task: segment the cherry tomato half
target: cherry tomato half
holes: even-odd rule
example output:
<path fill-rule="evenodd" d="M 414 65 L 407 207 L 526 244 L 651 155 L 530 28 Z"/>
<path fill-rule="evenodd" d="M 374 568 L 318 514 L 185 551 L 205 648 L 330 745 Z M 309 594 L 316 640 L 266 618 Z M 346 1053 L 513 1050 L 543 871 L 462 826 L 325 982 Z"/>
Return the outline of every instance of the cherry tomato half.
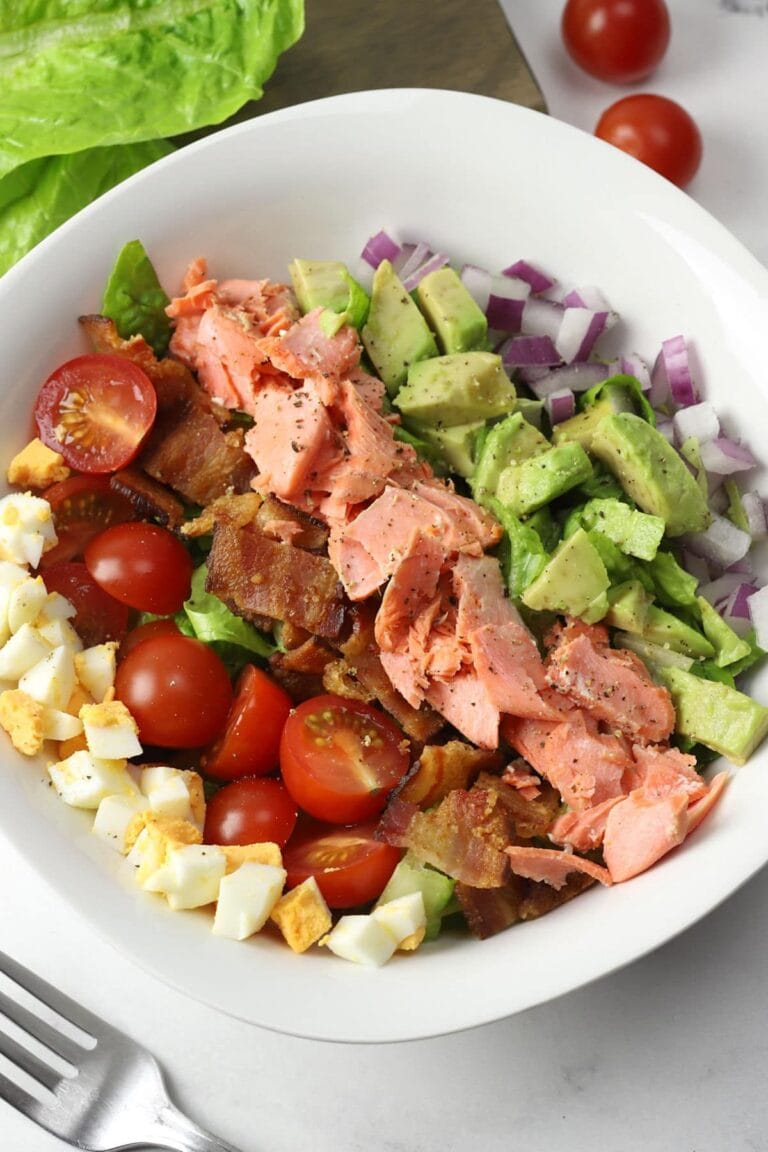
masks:
<path fill-rule="evenodd" d="M 108 473 L 123 467 L 136 456 L 154 421 L 157 403 L 154 386 L 140 367 L 124 357 L 106 354 L 91 354 L 73 359 L 59 366 L 44 383 L 36 400 L 34 414 L 40 437 L 50 448 L 60 453 L 71 468 L 90 474 Z"/>
<path fill-rule="evenodd" d="M 375 821 L 348 828 L 336 828 L 303 819 L 283 852 L 283 860 L 287 873 L 287 885 L 291 889 L 313 875 L 329 907 L 336 909 L 352 908 L 375 900 L 382 892 L 401 856 L 400 850 L 374 838 Z"/>
<path fill-rule="evenodd" d="M 669 12 L 663 0 L 568 0 L 562 15 L 561 32 L 566 49 L 574 61 L 593 77 L 613 83 L 634 83 L 648 76 L 660 62 L 667 49 L 671 33 Z"/>
<path fill-rule="evenodd" d="M 112 596 L 133 608 L 162 615 L 168 615 L 180 610 L 185 600 L 189 597 L 193 567 L 191 558 L 184 546 L 170 531 L 158 525 L 141 522 L 131 522 L 110 527 L 91 540 L 85 549 L 85 563 L 94 580 Z"/>
<path fill-rule="evenodd" d="M 687 185 L 698 170 L 702 156 L 703 146 L 699 129 L 687 111 L 675 102 L 665 97 L 651 94 L 639 94 L 624 98 L 611 106 L 602 114 L 595 130 L 595 135 L 635 157 L 681 188 Z"/>
<path fill-rule="evenodd" d="M 231 702 L 232 692 L 225 666 L 216 653 L 202 642 L 180 634 L 152 636 L 133 648 L 117 668 L 115 687 L 117 698 L 124 702 L 136 720 L 142 742 L 163 747 L 190 748 L 203 746 L 214 740 L 224 727 Z"/>
<path fill-rule="evenodd" d="M 281 735 L 293 704 L 287 693 L 261 670 L 252 665 L 246 665 L 239 678 L 235 696 L 224 733 L 210 750 L 202 758 L 202 771 L 207 777 L 223 781 L 234 780 L 244 776 L 262 776 L 271 772 L 278 764 Z"/>
<path fill-rule="evenodd" d="M 52 486 L 42 494 L 51 506 L 58 542 L 52 549 L 43 555 L 40 566 L 42 571 L 53 564 L 81 558 L 83 551 L 89 540 L 108 527 L 134 519 L 135 512 L 129 500 L 111 488 L 109 480 L 105 477 L 76 475 Z"/>
<path fill-rule="evenodd" d="M 281 740 L 280 763 L 284 783 L 299 807 L 313 816 L 330 823 L 353 824 L 379 813 L 385 805 L 388 795 L 407 771 L 409 763 L 407 746 L 400 731 L 389 716 L 365 703 L 325 694 L 305 701 L 288 717 Z"/>
<path fill-rule="evenodd" d="M 48 592 L 58 592 L 69 600 L 77 610 L 72 624 L 86 647 L 112 640 L 121 641 L 128 631 L 129 609 L 104 591 L 93 581 L 84 563 L 75 561 L 55 564 L 45 569 L 44 580 Z"/>
<path fill-rule="evenodd" d="M 132 650 L 147 639 L 163 635 L 177 635 L 181 634 L 174 620 L 170 617 L 147 621 L 130 630 L 122 641 L 117 655 L 119 660 L 125 659 Z"/>
<path fill-rule="evenodd" d="M 283 847 L 292 834 L 297 821 L 297 808 L 282 784 L 275 779 L 244 778 L 224 786 L 213 795 L 207 804 L 204 833 L 205 843 L 224 845 L 235 844 L 246 845 L 271 841 Z"/>

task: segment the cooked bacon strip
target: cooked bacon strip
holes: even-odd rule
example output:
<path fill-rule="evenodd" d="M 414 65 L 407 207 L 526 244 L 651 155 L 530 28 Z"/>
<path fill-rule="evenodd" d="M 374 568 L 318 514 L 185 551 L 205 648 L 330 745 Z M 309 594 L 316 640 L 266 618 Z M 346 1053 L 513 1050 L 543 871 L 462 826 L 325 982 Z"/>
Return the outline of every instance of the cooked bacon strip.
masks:
<path fill-rule="evenodd" d="M 110 476 L 110 487 L 125 497 L 133 506 L 139 518 L 150 520 L 174 530 L 180 526 L 184 516 L 184 505 L 166 488 L 145 474 L 134 468 L 126 468 Z"/>
<path fill-rule="evenodd" d="M 420 859 L 458 880 L 477 888 L 496 888 L 503 884 L 508 874 L 508 863 L 503 851 L 511 837 L 511 821 L 494 792 L 473 787 L 470 791 L 460 790 L 451 791 L 432 811 L 423 812 L 397 798 L 390 802 L 376 835 L 389 843 L 409 849 Z"/>
<path fill-rule="evenodd" d="M 491 771 L 500 767 L 502 762 L 500 754 L 477 749 L 461 741 L 454 740 L 442 745 L 428 745 L 424 747 L 412 771 L 398 792 L 400 799 L 416 804 L 423 809 L 430 808 L 455 789 L 467 789 L 481 771 Z"/>
<path fill-rule="evenodd" d="M 593 878 L 581 873 L 573 872 L 559 891 L 546 883 L 538 883 L 512 875 L 502 888 L 486 889 L 473 888 L 460 883 L 456 884 L 455 893 L 470 930 L 478 939 L 485 939 L 517 923 L 536 919 L 578 895 L 594 884 Z"/>
<path fill-rule="evenodd" d="M 296 546 L 309 551 L 323 552 L 327 546 L 328 532 L 326 527 L 306 514 L 286 504 L 271 496 L 267 496 L 263 500 L 256 516 L 256 524 L 269 535 L 276 535 L 268 530 L 268 526 L 277 522 L 291 522 L 295 528 L 291 542 Z"/>
<path fill-rule="evenodd" d="M 344 596 L 333 567 L 325 558 L 268 538 L 252 526 L 240 528 L 221 522 L 216 525 L 212 549 L 209 555 L 207 589 L 225 602 L 232 611 L 248 619 L 262 615 L 296 624 L 314 635 L 329 638 L 338 637 L 344 618 Z"/>
<path fill-rule="evenodd" d="M 545 837 L 560 806 L 560 798 L 556 790 L 544 781 L 540 781 L 540 795 L 535 798 L 528 798 L 519 791 L 510 787 L 502 777 L 492 775 L 482 771 L 475 784 L 476 788 L 493 792 L 502 804 L 512 822 L 514 837 L 518 840 L 526 840 Z"/>
<path fill-rule="evenodd" d="M 572 872 L 581 872 L 609 887 L 613 882 L 607 868 L 569 852 L 523 845 L 512 845 L 505 849 L 514 873 L 527 879 L 548 884 L 558 890 L 563 887 Z"/>
<path fill-rule="evenodd" d="M 321 694 L 324 689 L 324 674 L 327 667 L 334 659 L 334 653 L 327 645 L 315 637 L 309 637 L 300 645 L 286 652 L 276 652 L 270 658 L 270 672 L 297 702 Z"/>

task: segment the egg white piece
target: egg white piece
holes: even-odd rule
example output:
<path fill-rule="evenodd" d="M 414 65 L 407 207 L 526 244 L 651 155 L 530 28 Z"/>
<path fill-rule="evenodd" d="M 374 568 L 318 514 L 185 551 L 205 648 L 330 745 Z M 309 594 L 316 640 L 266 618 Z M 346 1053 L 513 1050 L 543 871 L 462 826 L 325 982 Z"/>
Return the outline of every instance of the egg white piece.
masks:
<path fill-rule="evenodd" d="M 370 916 L 390 932 L 398 946 L 405 940 L 426 927 L 426 918 L 423 897 L 421 890 L 398 897 L 379 906 L 373 910 Z"/>
<path fill-rule="evenodd" d="M 50 646 L 32 625 L 24 624 L 0 649 L 0 679 L 18 682 L 23 675 L 52 651 Z"/>
<path fill-rule="evenodd" d="M 65 645 L 59 645 L 26 671 L 19 679 L 19 688 L 46 707 L 64 711 L 73 693 L 76 683 L 74 655 L 71 649 Z M 4 650 L 13 642 L 13 637 Z M 103 758 L 119 758 L 116 756 Z"/>
<path fill-rule="evenodd" d="M 168 852 L 165 863 L 152 874 L 144 883 L 145 890 L 163 893 L 174 910 L 189 909 L 204 906 L 217 900 L 220 885 L 226 870 L 226 856 L 217 846 L 190 844 L 172 848 Z"/>
<path fill-rule="evenodd" d="M 82 724 L 78 717 L 60 710 L 51 708 L 45 708 L 43 714 L 43 732 L 44 738 L 59 742 L 72 739 L 79 735 L 83 730 Z"/>
<path fill-rule="evenodd" d="M 19 565 L 27 564 L 34 568 L 38 565 L 46 545 L 54 545 L 57 541 L 50 505 L 42 498 L 33 496 L 29 493 L 11 493 L 0 499 L 0 557 Z"/>
<path fill-rule="evenodd" d="M 71 806 L 88 809 L 97 809 L 102 800 L 109 795 L 138 796 L 138 789 L 126 769 L 125 761 L 99 759 L 86 750 L 79 750 L 64 760 L 48 765 L 48 772 L 60 798 Z"/>
<path fill-rule="evenodd" d="M 131 821 L 143 808 L 143 798 L 137 795 L 110 795 L 101 800 L 94 818 L 93 832 L 120 853 L 125 854 L 127 846 L 126 835 Z"/>
<path fill-rule="evenodd" d="M 236 940 L 244 940 L 262 928 L 282 893 L 287 875 L 285 869 L 247 861 L 221 881 L 213 928 L 215 934 Z"/>
<path fill-rule="evenodd" d="M 42 613 L 34 622 L 40 635 L 53 647 L 64 646 L 68 648 L 74 653 L 79 652 L 83 646 L 80 638 L 72 625 L 67 619 L 61 618 L 49 619 Z"/>
<path fill-rule="evenodd" d="M 114 684 L 116 669 L 116 651 L 118 646 L 116 642 L 108 642 L 83 649 L 75 657 L 76 674 L 80 684 L 85 688 L 97 703 L 101 703 Z"/>
<path fill-rule="evenodd" d="M 10 590 L 7 608 L 7 616 L 8 626 L 11 633 L 16 633 L 23 624 L 35 624 L 48 595 L 42 578 L 29 576 Z"/>
<path fill-rule="evenodd" d="M 322 941 L 334 954 L 351 962 L 367 966 L 381 966 L 389 960 L 397 948 L 397 943 L 392 933 L 382 924 L 370 915 L 343 915 L 326 938 Z"/>

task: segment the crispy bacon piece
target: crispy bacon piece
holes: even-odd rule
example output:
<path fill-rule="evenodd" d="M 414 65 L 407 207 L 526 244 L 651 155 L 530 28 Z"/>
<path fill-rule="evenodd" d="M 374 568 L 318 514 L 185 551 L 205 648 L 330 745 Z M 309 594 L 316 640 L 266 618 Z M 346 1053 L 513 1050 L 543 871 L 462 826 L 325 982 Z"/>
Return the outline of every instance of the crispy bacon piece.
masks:
<path fill-rule="evenodd" d="M 270 659 L 270 671 L 296 702 L 321 694 L 324 690 L 324 672 L 328 664 L 334 660 L 334 653 L 328 646 L 316 637 L 311 636 L 302 643 L 286 652 L 275 652 Z"/>
<path fill-rule="evenodd" d="M 533 799 L 528 799 L 517 789 L 511 786 L 502 778 L 481 771 L 475 786 L 493 792 L 502 804 L 512 822 L 516 842 L 546 835 L 560 807 L 561 801 L 556 789 L 543 780 L 540 784 L 540 795 Z"/>
<path fill-rule="evenodd" d="M 502 887 L 494 889 L 474 888 L 461 883 L 456 884 L 455 893 L 470 930 L 478 939 L 485 939 L 517 923 L 538 918 L 583 892 L 596 882 L 585 874 L 573 873 L 559 890 L 543 882 L 535 882 L 513 875 Z"/>
<path fill-rule="evenodd" d="M 306 514 L 269 495 L 263 499 L 256 518 L 256 522 L 260 529 L 270 535 L 275 535 L 269 529 L 275 522 L 290 522 L 295 525 L 297 530 L 292 536 L 292 544 L 309 551 L 325 552 L 328 539 L 328 531 L 326 527 Z"/>
<path fill-rule="evenodd" d="M 179 528 L 184 516 L 184 509 L 182 504 L 172 492 L 144 473 L 134 468 L 126 468 L 110 476 L 110 487 L 126 498 L 134 508 L 139 518 L 153 521 L 170 529 Z"/>
<path fill-rule="evenodd" d="M 423 749 L 412 774 L 408 776 L 398 794 L 401 799 L 415 804 L 424 809 L 430 808 L 455 789 L 467 789 L 482 770 L 490 771 L 501 768 L 502 762 L 500 754 L 478 749 L 458 740 L 452 740 L 443 745 L 427 745 Z"/>
<path fill-rule="evenodd" d="M 207 590 L 220 598 L 237 614 L 249 619 L 259 615 L 290 622 L 317 636 L 331 638 L 338 637 L 344 618 L 344 595 L 334 569 L 328 560 L 290 545 L 269 539 L 251 525 L 239 528 L 220 520 L 215 526 L 213 545 L 208 558 Z"/>
<path fill-rule="evenodd" d="M 183 536 L 193 538 L 213 533 L 215 526 L 218 522 L 224 522 L 236 527 L 242 527 L 255 521 L 262 501 L 261 496 L 253 491 L 248 493 L 225 495 L 211 502 L 198 516 L 182 525 L 181 532 Z"/>
<path fill-rule="evenodd" d="M 420 859 L 458 880 L 477 888 L 498 888 L 505 882 L 509 873 L 509 864 L 504 852 L 512 834 L 512 823 L 496 793 L 482 787 L 469 790 L 453 790 L 430 812 L 422 812 L 413 805 L 397 798 L 390 802 L 376 835 L 388 843 L 409 849 Z"/>

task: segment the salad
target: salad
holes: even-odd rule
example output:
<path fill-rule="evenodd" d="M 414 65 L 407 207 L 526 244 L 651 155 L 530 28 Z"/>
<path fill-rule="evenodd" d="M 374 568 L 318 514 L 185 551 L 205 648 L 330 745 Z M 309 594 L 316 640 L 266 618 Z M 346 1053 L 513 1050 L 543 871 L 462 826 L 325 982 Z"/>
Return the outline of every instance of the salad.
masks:
<path fill-rule="evenodd" d="M 595 288 L 565 288 L 525 259 L 497 274 L 381 233 L 369 240 L 355 276 L 343 262 L 295 259 L 287 282 L 212 278 L 203 259 L 191 262 L 179 295 L 169 300 L 140 242 L 125 245 L 105 289 L 101 314 L 79 318 L 93 351 L 61 365 L 43 383 L 33 406 L 37 434 L 7 465 L 11 493 L 0 501 L 0 723 L 19 752 L 45 755 L 50 782 L 64 802 L 94 812 L 93 831 L 124 855 L 140 886 L 178 909 L 211 908 L 214 932 L 241 941 L 262 930 L 279 933 L 296 953 L 319 944 L 350 961 L 378 965 L 460 923 L 482 938 L 547 912 L 594 884 L 624 883 L 679 846 L 714 808 L 731 770 L 702 774 L 716 756 L 742 765 L 768 732 L 768 711 L 736 683 L 763 657 L 768 640 L 767 593 L 757 583 L 749 553 L 768 531 L 762 498 L 742 480 L 757 461 L 698 394 L 684 337 L 666 340 L 652 369 L 637 355 L 601 353 L 620 320 Z"/>

